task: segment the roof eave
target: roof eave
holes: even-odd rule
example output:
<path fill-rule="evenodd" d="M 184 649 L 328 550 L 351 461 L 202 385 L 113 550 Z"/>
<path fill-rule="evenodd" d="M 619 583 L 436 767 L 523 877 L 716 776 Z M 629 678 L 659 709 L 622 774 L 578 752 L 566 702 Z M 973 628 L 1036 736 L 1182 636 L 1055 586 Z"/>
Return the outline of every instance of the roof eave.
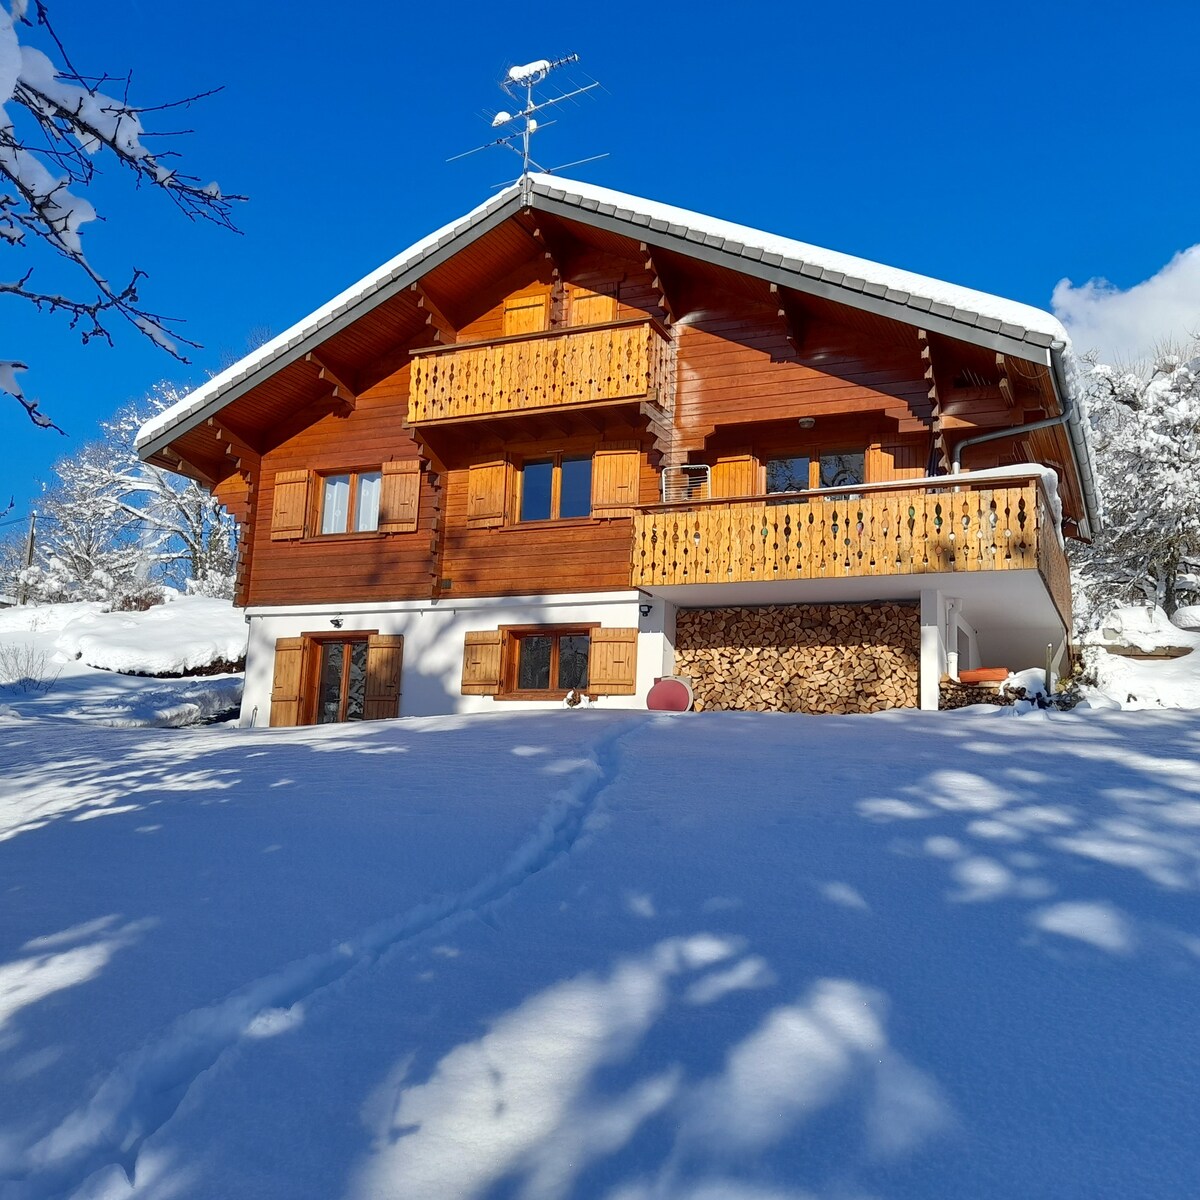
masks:
<path fill-rule="evenodd" d="M 485 208 L 454 227 L 446 237 L 401 267 L 376 287 L 357 296 L 345 306 L 311 329 L 302 328 L 311 318 L 305 318 L 294 326 L 296 333 L 277 353 L 257 363 L 243 375 L 234 379 L 195 409 L 182 413 L 176 421 L 135 446 L 140 458 L 147 460 L 171 444 L 176 438 L 236 400 L 285 367 L 296 361 L 391 297 L 405 290 L 426 273 L 457 253 L 463 246 L 490 231 L 525 206 L 521 190 L 513 189 L 500 204 Z"/>

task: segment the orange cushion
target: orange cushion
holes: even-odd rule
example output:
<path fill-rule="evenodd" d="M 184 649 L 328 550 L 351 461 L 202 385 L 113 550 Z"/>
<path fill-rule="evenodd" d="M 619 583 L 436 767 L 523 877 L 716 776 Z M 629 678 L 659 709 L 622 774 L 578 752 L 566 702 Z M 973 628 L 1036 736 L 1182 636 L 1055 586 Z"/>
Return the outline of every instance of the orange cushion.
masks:
<path fill-rule="evenodd" d="M 959 680 L 964 683 L 999 682 L 1005 681 L 1010 673 L 1007 668 L 999 667 L 962 670 L 959 673 Z"/>

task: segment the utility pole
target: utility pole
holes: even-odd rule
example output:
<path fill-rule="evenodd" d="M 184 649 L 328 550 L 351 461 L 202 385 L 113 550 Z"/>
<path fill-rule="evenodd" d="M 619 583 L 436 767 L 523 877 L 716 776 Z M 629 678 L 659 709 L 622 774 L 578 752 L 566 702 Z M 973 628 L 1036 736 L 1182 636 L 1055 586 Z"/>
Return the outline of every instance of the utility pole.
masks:
<path fill-rule="evenodd" d="M 35 535 L 37 516 L 36 510 L 31 510 L 29 529 L 26 542 L 24 567 L 18 583 L 17 604 L 22 605 L 26 603 L 28 588 L 26 574 L 32 566 L 35 546 Z"/>

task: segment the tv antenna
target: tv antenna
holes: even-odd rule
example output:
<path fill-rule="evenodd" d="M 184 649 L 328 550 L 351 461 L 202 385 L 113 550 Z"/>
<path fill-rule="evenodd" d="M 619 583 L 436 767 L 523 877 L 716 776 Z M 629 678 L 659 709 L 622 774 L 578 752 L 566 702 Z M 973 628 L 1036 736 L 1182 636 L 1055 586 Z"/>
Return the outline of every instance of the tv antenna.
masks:
<path fill-rule="evenodd" d="M 544 83 L 553 71 L 579 62 L 579 54 L 571 54 L 555 60 L 540 59 L 523 65 L 512 66 L 498 86 L 514 101 L 523 105 L 517 112 L 501 110 L 490 116 L 491 127 L 498 130 L 513 127 L 495 139 L 445 160 L 453 162 L 493 146 L 505 146 L 522 158 L 522 178 L 533 171 L 549 174 L 606 157 L 607 153 L 590 156 L 553 167 L 545 167 L 531 156 L 531 142 L 534 134 L 557 122 L 539 120 L 536 114 L 568 101 L 576 102 L 576 98 L 600 86 L 599 82 L 592 80 L 583 85 L 569 84 L 570 90 L 561 91 L 542 99 L 535 98 L 535 89 Z M 510 180 L 494 186 L 504 186 L 515 181 Z"/>

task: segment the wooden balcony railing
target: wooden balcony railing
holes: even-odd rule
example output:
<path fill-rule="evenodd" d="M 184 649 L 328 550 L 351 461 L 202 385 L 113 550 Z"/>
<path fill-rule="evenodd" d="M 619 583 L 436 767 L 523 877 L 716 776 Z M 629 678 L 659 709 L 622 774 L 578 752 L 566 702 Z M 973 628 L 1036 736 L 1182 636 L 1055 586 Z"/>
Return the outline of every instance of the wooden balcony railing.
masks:
<path fill-rule="evenodd" d="M 416 352 L 413 357 L 408 420 L 415 424 L 627 399 L 649 399 L 665 406 L 670 380 L 667 336 L 656 323 L 646 317 L 606 324 L 467 344 L 437 347 Z"/>
<path fill-rule="evenodd" d="M 1040 481 L 1036 477 L 970 485 L 964 475 L 955 486 L 896 484 L 841 493 L 829 491 L 662 506 L 639 510 L 633 517 L 632 586 L 646 588 L 678 585 L 1024 569 L 1040 570 L 1058 610 L 1069 627 L 1071 600 L 1066 561 Z"/>

